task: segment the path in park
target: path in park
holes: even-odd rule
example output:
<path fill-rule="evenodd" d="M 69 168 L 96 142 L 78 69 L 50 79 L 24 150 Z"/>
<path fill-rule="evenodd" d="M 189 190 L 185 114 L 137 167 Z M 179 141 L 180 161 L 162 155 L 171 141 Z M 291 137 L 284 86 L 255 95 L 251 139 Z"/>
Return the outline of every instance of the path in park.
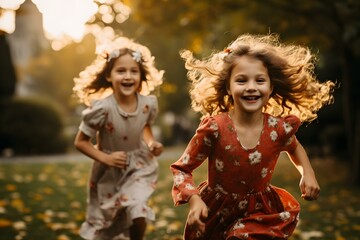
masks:
<path fill-rule="evenodd" d="M 38 163 L 45 162 L 70 162 L 83 161 L 87 161 L 92 160 L 79 152 L 71 152 L 73 153 L 63 154 L 53 155 L 31 156 L 21 156 L 9 157 L 3 158 L 5 157 L 0 157 L 0 164 L 3 163 L 35 163 L 40 162 Z M 159 161 L 165 159 L 178 159 L 182 153 L 183 150 L 184 152 L 185 147 L 181 146 L 178 146 L 174 147 L 165 147 L 164 151 L 158 158 Z"/>

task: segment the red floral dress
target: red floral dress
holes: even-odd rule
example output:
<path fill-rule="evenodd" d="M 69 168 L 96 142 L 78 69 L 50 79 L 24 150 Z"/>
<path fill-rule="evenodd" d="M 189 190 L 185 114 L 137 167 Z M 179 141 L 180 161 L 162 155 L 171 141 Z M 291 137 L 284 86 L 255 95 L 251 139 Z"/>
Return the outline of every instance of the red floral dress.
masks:
<path fill-rule="evenodd" d="M 174 184 L 172 194 L 175 205 L 186 203 L 193 194 L 199 194 L 208 207 L 208 217 L 204 220 L 206 224 L 206 229 L 203 235 L 199 232 L 186 226 L 184 235 L 184 239 L 198 239 L 215 240 L 235 238 L 240 239 L 287 239 L 292 233 L 298 221 L 300 206 L 294 197 L 286 191 L 271 185 L 270 183 L 277 160 L 281 151 L 293 152 L 298 144 L 294 134 L 300 125 L 300 120 L 295 116 L 291 115 L 280 119 L 264 113 L 264 126 L 257 146 L 251 149 L 244 148 L 238 139 L 233 123 L 228 113 L 223 113 L 216 116 L 204 118 L 180 159 L 170 166 L 174 177 Z M 192 176 L 192 171 L 197 167 L 208 158 L 208 180 L 202 183 L 196 189 Z"/>

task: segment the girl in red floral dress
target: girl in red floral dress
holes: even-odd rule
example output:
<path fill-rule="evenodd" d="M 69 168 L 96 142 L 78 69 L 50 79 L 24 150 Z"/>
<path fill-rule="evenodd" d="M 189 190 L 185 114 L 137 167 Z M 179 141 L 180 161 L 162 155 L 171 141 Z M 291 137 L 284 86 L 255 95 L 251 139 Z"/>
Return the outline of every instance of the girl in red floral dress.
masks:
<path fill-rule="evenodd" d="M 174 178 L 172 194 L 176 206 L 189 202 L 190 208 L 184 235 L 184 239 L 218 240 L 223 239 L 288 239 L 294 230 L 299 217 L 300 205 L 291 194 L 270 184 L 274 169 L 280 153 L 285 150 L 301 175 L 300 188 L 303 199 L 314 200 L 318 198 L 320 189 L 306 152 L 295 136 L 301 122 L 315 120 L 318 109 L 332 101 L 332 90 L 335 84 L 329 81 L 320 83 L 313 74 L 313 56 L 308 48 L 292 45 L 282 45 L 276 35 L 259 36 L 246 34 L 239 37 L 223 51 L 214 53 L 208 58 L 201 60 L 195 59 L 190 51 L 181 51 L 181 55 L 185 60 L 189 78 L 192 82 L 191 95 L 193 109 L 201 112 L 204 116 L 197 130 L 180 159 L 171 165 Z M 208 159 L 208 179 L 196 188 L 192 175 L 193 170 Z"/>

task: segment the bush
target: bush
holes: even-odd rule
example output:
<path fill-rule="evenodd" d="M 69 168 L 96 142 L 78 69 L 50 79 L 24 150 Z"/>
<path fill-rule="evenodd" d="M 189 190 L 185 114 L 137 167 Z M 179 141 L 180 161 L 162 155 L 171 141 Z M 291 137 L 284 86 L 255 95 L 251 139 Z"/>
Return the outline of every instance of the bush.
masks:
<path fill-rule="evenodd" d="M 0 149 L 1 153 L 10 150 L 14 155 L 35 154 L 47 154 L 62 153 L 66 151 L 66 141 L 63 135 L 63 128 L 64 126 L 59 113 L 54 106 L 47 102 L 36 99 L 22 98 L 13 98 L 15 99 L 1 100 L 0 104 L 1 113 L 0 118 Z"/>

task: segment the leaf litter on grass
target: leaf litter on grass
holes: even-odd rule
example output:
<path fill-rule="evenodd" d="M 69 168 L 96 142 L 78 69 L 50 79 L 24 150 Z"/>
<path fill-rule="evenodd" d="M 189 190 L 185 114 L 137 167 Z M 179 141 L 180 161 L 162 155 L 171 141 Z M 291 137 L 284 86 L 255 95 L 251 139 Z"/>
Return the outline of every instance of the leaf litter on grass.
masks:
<path fill-rule="evenodd" d="M 1 235 L 9 239 L 57 239 L 59 235 L 62 240 L 66 234 L 71 239 L 75 239 L 78 234 L 79 223 L 84 220 L 84 201 L 83 197 L 86 191 L 83 186 L 79 187 L 75 184 L 77 179 L 72 177 L 70 173 L 73 166 L 72 164 L 36 163 L 27 163 L 25 164 L 4 164 L 0 165 L 0 184 L 6 185 L 0 192 L 0 199 L 2 211 L 0 211 L 0 221 Z M 80 165 L 75 164 L 75 170 Z M 86 177 L 83 173 L 80 177 Z"/>
<path fill-rule="evenodd" d="M 81 239 L 78 235 L 78 230 L 85 217 L 86 187 L 90 165 L 87 161 L 64 163 L 58 162 L 52 163 L 0 164 L 0 183 L 3 187 L 0 191 L 0 231 L 4 239 L 41 239 L 72 240 Z M 275 170 L 273 184 L 286 189 L 298 199 L 302 207 L 299 225 L 296 230 L 292 240 L 320 239 L 349 240 L 360 239 L 360 208 L 359 204 L 360 190 L 349 185 L 346 181 L 348 173 L 346 167 L 333 160 L 316 159 L 313 163 L 322 191 L 321 196 L 317 201 L 308 202 L 301 199 L 298 184 L 301 176 L 286 158 L 281 158 Z M 156 191 L 149 201 L 150 206 L 156 211 L 156 221 L 148 225 L 147 232 L 147 239 L 156 240 L 181 240 L 188 209 L 187 205 L 174 207 L 171 196 L 172 176 L 168 166 L 177 159 L 164 159 L 159 161 L 160 165 L 159 179 Z M 197 185 L 206 178 L 206 163 L 194 173 Z"/>

